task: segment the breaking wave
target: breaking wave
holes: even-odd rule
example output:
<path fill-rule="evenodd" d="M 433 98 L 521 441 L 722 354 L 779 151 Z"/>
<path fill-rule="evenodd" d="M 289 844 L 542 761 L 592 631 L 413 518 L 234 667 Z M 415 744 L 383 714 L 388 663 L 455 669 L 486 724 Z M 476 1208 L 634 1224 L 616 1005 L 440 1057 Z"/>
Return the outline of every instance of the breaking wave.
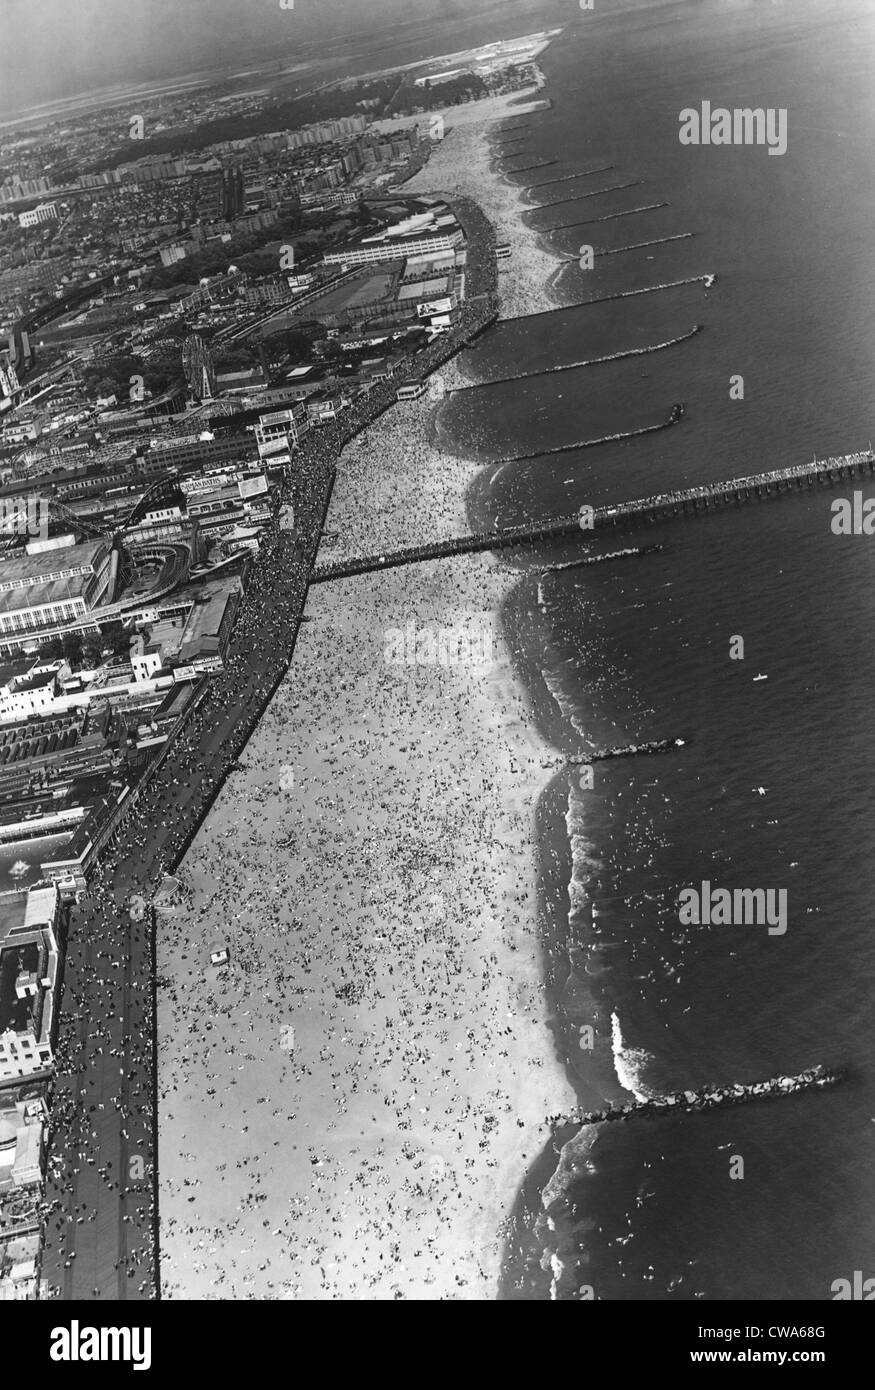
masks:
<path fill-rule="evenodd" d="M 612 1012 L 611 1018 L 612 1030 L 612 1049 L 616 1074 L 620 1085 L 639 1101 L 651 1100 L 656 1093 L 643 1082 L 642 1075 L 646 1067 L 653 1059 L 645 1050 L 628 1047 L 624 1042 L 620 1022 L 616 1012 Z"/>

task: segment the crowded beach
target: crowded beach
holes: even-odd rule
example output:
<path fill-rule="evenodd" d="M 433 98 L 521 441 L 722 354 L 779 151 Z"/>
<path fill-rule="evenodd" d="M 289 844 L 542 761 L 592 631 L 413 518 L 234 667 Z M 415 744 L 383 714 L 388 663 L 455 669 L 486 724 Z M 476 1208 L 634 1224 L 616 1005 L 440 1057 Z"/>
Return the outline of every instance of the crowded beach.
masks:
<path fill-rule="evenodd" d="M 166 1298 L 490 1299 L 498 1289 L 506 1228 L 519 1186 L 549 1135 L 549 1115 L 568 1111 L 574 1098 L 552 1045 L 537 931 L 535 808 L 554 752 L 539 738 L 512 670 L 497 618 L 513 574 L 491 556 L 478 554 L 311 587 L 292 666 L 181 866 L 179 900 L 159 915 L 159 1076 L 162 1286 Z M 422 542 L 467 530 L 464 495 L 477 466 L 442 453 L 428 437 L 429 400 L 394 406 L 341 455 L 320 561 Z M 451 128 L 416 184 L 475 195 L 512 249 L 513 272 L 501 281 L 503 315 L 550 307 L 543 280 L 556 266 L 516 218 L 520 196 L 492 169 L 485 121 Z M 388 662 L 387 633 L 412 624 L 421 632 L 464 629 L 480 636 L 476 661 Z M 217 942 L 230 951 L 227 966 L 209 965 Z"/>

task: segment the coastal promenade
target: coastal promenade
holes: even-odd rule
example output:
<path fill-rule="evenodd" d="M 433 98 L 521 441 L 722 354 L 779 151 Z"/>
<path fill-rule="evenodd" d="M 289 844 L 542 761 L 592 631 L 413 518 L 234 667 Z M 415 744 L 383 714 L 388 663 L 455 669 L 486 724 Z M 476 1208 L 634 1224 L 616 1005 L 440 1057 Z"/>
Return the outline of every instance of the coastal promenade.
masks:
<path fill-rule="evenodd" d="M 183 867 L 188 896 L 162 932 L 161 973 L 172 982 L 161 995 L 161 1170 L 162 1297 L 469 1298 L 491 1296 L 501 1271 L 500 1226 L 531 1154 L 547 1139 L 546 1115 L 569 1109 L 575 1097 L 552 1059 L 552 1039 L 544 1019 L 537 939 L 530 928 L 536 899 L 536 869 L 526 851 L 545 749 L 529 722 L 496 626 L 508 574 L 487 557 L 449 562 L 425 585 L 415 569 L 393 571 L 371 584 L 311 590 L 294 666 Z M 464 492 L 474 465 L 440 454 L 420 401 L 393 407 L 342 456 L 327 525 L 335 540 L 357 552 L 405 543 L 412 525 L 423 542 L 465 530 Z M 384 635 L 402 612 L 436 628 L 468 615 L 495 638 L 490 662 L 440 672 L 442 679 L 414 683 L 384 660 Z M 233 948 L 230 968 L 211 986 L 193 968 L 204 925 L 225 912 Z M 466 274 L 474 299 L 490 287 Z M 294 769 L 294 789 L 283 785 L 282 768 Z"/>
<path fill-rule="evenodd" d="M 314 467 L 299 497 L 299 532 L 275 534 L 257 563 L 232 639 L 226 667 L 209 685 L 187 728 L 173 743 L 163 765 L 101 856 L 86 898 L 71 915 L 52 1113 L 53 1129 L 42 1274 L 56 1297 L 67 1299 L 149 1299 L 158 1295 L 155 1115 L 156 1063 L 154 1040 L 154 922 L 147 902 L 178 864 L 289 665 L 306 596 L 308 576 L 330 496 L 331 474 Z"/>
<path fill-rule="evenodd" d="M 696 516 L 713 508 L 776 497 L 789 492 L 866 476 L 875 472 L 875 453 L 870 450 L 812 462 L 611 505 L 592 508 L 590 514 L 548 520 L 537 524 L 448 539 L 428 546 L 411 547 L 390 553 L 352 558 L 314 569 L 311 582 L 318 583 L 454 555 L 469 554 L 585 535 L 596 529 L 658 522 L 681 516 Z"/>
<path fill-rule="evenodd" d="M 159 1298 L 157 1108 L 155 921 L 150 902 L 165 876 L 176 869 L 289 668 L 334 481 L 334 466 L 343 446 L 395 404 L 397 385 L 434 371 L 482 333 L 496 318 L 494 240 L 489 223 L 468 199 L 453 199 L 468 238 L 470 298 L 453 330 L 430 345 L 404 373 L 379 385 L 338 421 L 319 430 L 296 455 L 296 475 L 287 488 L 295 500 L 296 533 L 274 532 L 252 567 L 251 578 L 232 637 L 225 669 L 210 680 L 186 729 L 172 742 L 162 765 L 117 828 L 90 879 L 88 895 L 71 915 L 52 1104 L 51 1156 L 47 1185 L 42 1275 L 54 1297 L 69 1300 L 133 1300 Z"/>

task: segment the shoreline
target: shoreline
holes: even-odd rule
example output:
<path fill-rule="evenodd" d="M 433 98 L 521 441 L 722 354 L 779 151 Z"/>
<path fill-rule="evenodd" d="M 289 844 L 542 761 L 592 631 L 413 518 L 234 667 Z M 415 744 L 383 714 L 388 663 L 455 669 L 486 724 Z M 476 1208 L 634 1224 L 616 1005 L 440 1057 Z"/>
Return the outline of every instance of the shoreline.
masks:
<path fill-rule="evenodd" d="M 311 590 L 293 665 L 181 870 L 191 895 L 187 909 L 161 920 L 162 972 L 176 975 L 175 1014 L 162 1064 L 162 1265 L 165 1296 L 493 1299 L 500 1285 L 503 1230 L 530 1163 L 551 1136 L 546 1117 L 567 1107 L 573 1096 L 549 1035 L 538 936 L 535 810 L 551 748 L 537 736 L 524 693 L 517 687 L 497 618 L 515 572 L 486 554 L 345 581 Z M 327 525 L 346 552 L 391 542 L 393 536 L 455 534 L 467 521 L 467 483 L 478 464 L 442 454 L 428 443 L 428 414 L 415 404 L 394 407 L 347 446 L 341 457 Z M 495 655 L 487 664 L 394 668 L 381 660 L 380 640 L 414 616 L 420 628 L 473 625 Z M 234 926 L 234 963 L 220 980 L 204 980 L 197 945 L 218 917 Z M 416 178 L 441 184 L 431 165 Z"/>
<path fill-rule="evenodd" d="M 572 917 L 588 904 L 579 885 L 576 898 L 571 892 L 576 854 L 572 839 L 572 813 L 579 823 L 583 797 L 574 795 L 567 770 L 554 775 L 538 796 L 533 846 L 538 866 L 538 928 L 542 971 L 555 1059 L 584 1112 L 592 1104 L 602 1105 L 611 1095 L 626 1098 L 615 1070 L 609 1015 L 592 986 L 581 992 L 582 974 L 574 958 L 588 951 L 574 940 Z M 550 1301 L 567 1296 L 577 1269 L 577 1250 L 564 1229 L 564 1215 L 556 1208 L 557 1183 L 581 1148 L 585 1155 L 598 1141 L 598 1128 L 564 1124 L 552 1131 L 520 1183 L 507 1229 L 499 1301 L 529 1301 L 533 1295 Z M 524 691 L 539 733 L 548 746 L 566 753 L 580 748 L 581 732 L 572 727 L 536 653 L 544 650 L 539 633 L 534 640 L 528 630 L 540 628 L 543 573 L 521 570 L 502 602 L 501 629 L 509 647 L 516 681 Z M 500 299 L 499 321 L 571 307 L 561 289 L 570 258 L 552 249 L 546 235 L 531 227 L 523 216 L 543 205 L 534 202 L 524 185 L 511 183 L 495 158 L 491 168 L 516 201 L 516 227 L 544 272 L 543 295 Z M 573 1049 L 576 1018 L 595 1026 L 595 1050 L 580 1054 L 586 1065 L 578 1068 Z M 477 521 L 487 512 L 483 482 L 497 466 L 494 460 L 470 483 L 469 512 L 473 512 L 474 490 L 479 482 Z M 506 215 L 507 196 L 484 208 L 488 217 Z M 511 268 L 516 250 L 513 225 L 503 230 L 512 247 Z M 588 809 L 593 809 L 592 792 L 588 794 Z M 499 293 L 507 281 L 499 275 Z"/>
<path fill-rule="evenodd" d="M 310 848 L 321 856 L 285 886 L 321 981 L 289 1012 L 296 1052 L 309 1075 L 342 1088 L 343 1109 L 334 1121 L 307 1083 L 291 1104 L 307 1108 L 319 1163 L 351 1173 L 351 1153 L 363 1154 L 379 1185 L 368 1196 L 368 1227 L 385 1218 L 376 1245 L 350 1229 L 337 1182 L 327 1184 L 331 1223 L 319 1219 L 296 1158 L 300 1224 L 319 1243 L 324 1277 L 299 1270 L 294 1296 L 494 1298 L 502 1261 L 497 1236 L 533 1154 L 550 1138 L 546 1117 L 570 1101 L 544 1021 L 539 953 L 530 922 L 536 894 L 534 863 L 519 864 L 532 847 L 531 806 L 541 784 L 544 749 L 534 736 L 500 644 L 493 616 L 508 576 L 489 556 L 440 563 L 426 586 L 405 571 L 339 584 L 330 601 L 317 593 L 292 672 L 300 689 L 283 687 L 267 741 L 297 747 L 292 809 L 301 797 Z M 403 670 L 415 689 L 399 700 L 393 668 L 378 669 L 366 628 L 374 619 L 400 627 L 412 604 L 419 623 L 457 621 L 466 602 L 474 615 L 479 592 L 479 623 L 489 625 L 500 656 L 490 666 Z M 245 851 L 258 864 L 260 828 L 277 793 L 263 785 L 271 754 L 253 745 L 244 762 L 242 797 L 257 804 L 256 840 Z M 361 975 L 390 985 L 415 1057 L 373 1043 L 390 1028 L 382 990 L 336 1000 Z M 336 690 L 345 676 L 357 709 L 321 713 L 314 729 L 309 707 L 325 679 Z M 412 1203 L 397 1239 L 399 1269 L 379 1270 L 396 1202 Z M 243 838 L 233 795 L 210 821 L 218 855 L 223 837 Z M 324 1018 L 352 1050 L 362 1091 L 347 1091 L 335 1042 L 320 1027 Z M 191 875 L 203 898 L 217 866 L 210 853 Z M 165 1264 L 165 1291 L 172 1293 L 181 1272 L 176 1259 Z M 354 784 L 340 792 L 337 767 L 346 761 L 354 772 Z M 331 902 L 332 887 L 346 870 L 349 891 Z M 260 1083 L 271 1102 L 289 1076 L 279 1072 L 276 1086 Z M 414 1266 L 417 1247 L 431 1252 L 421 1276 Z M 163 1216 L 173 1221 L 176 1191 L 162 1202 Z M 360 932 L 350 919 L 364 906 L 371 909 Z M 308 930 L 309 913 L 320 911 L 322 931 Z M 325 814 L 335 821 L 331 842 L 325 838 Z M 372 1121 L 389 1108 L 389 1128 Z M 454 726 L 450 751 L 441 724 Z M 385 737 L 394 710 L 398 733 Z M 415 1171 L 426 1167 L 425 1191 Z M 250 884 L 263 908 L 266 894 Z M 344 496 L 342 467 L 336 495 Z"/>

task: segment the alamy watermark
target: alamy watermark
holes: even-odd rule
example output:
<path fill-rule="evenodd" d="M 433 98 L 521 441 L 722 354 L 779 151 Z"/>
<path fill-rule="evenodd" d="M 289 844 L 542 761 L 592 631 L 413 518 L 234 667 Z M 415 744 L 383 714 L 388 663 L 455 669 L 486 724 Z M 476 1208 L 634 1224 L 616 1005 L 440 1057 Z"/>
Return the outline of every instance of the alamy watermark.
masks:
<path fill-rule="evenodd" d="M 5 536 L 17 535 L 44 540 L 48 538 L 49 508 L 49 499 L 31 496 L 26 498 L 5 498 L 0 501 L 0 535 Z"/>
<path fill-rule="evenodd" d="M 868 1278 L 864 1279 L 862 1270 L 855 1270 L 852 1280 L 845 1277 L 834 1279 L 829 1288 L 833 1296 L 833 1301 L 875 1301 L 875 1278 Z"/>
<path fill-rule="evenodd" d="M 787 149 L 787 108 L 736 108 L 712 107 L 710 100 L 702 100 L 701 109 L 685 108 L 679 112 L 679 142 L 685 145 L 768 145 L 768 155 L 783 155 Z"/>
<path fill-rule="evenodd" d="M 679 920 L 683 925 L 749 925 L 768 926 L 768 935 L 784 935 L 787 929 L 787 904 L 788 894 L 786 889 L 712 888 L 710 881 L 704 880 L 699 888 L 691 887 L 683 889 L 678 896 Z"/>
<path fill-rule="evenodd" d="M 384 661 L 389 666 L 425 666 L 486 665 L 492 661 L 492 633 L 489 627 L 477 622 L 469 622 L 452 627 L 419 626 L 411 620 L 403 628 L 395 627 L 386 629 L 384 643 Z"/>
<path fill-rule="evenodd" d="M 135 1371 L 151 1369 L 151 1327 L 127 1327 L 83 1326 L 74 1318 L 69 1325 L 52 1328 L 49 1355 L 53 1361 L 70 1361 L 131 1362 Z"/>
<path fill-rule="evenodd" d="M 862 491 L 855 490 L 851 498 L 837 498 L 832 501 L 830 509 L 831 513 L 830 528 L 832 534 L 837 535 L 872 536 L 875 532 L 875 498 L 864 499 Z"/>

